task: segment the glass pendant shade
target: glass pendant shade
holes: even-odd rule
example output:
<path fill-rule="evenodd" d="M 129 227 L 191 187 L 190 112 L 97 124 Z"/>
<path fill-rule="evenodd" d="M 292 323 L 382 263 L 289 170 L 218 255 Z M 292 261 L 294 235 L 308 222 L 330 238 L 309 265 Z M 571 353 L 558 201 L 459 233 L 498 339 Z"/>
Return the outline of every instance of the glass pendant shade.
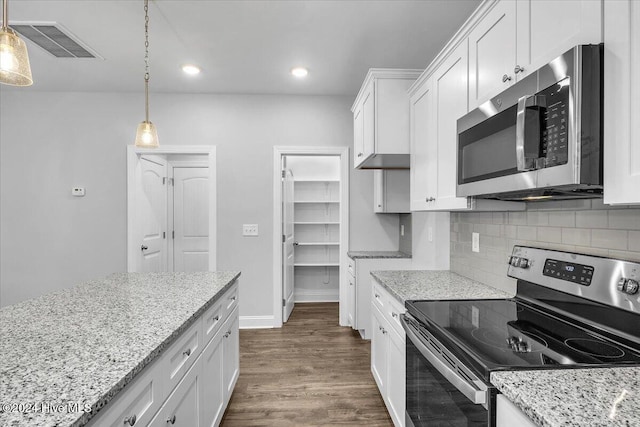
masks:
<path fill-rule="evenodd" d="M 33 82 L 26 44 L 15 33 L 12 29 L 5 27 L 0 30 L 0 83 L 17 86 L 31 86 Z"/>
<path fill-rule="evenodd" d="M 155 125 L 149 121 L 142 121 L 138 126 L 135 141 L 135 146 L 140 147 L 154 148 L 159 146 L 158 136 Z"/>

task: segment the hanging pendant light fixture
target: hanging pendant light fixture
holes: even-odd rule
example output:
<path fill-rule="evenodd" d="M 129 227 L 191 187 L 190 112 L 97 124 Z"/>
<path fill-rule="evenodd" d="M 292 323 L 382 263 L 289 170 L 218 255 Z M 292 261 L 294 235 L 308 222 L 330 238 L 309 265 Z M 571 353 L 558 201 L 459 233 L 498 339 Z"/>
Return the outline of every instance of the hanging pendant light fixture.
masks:
<path fill-rule="evenodd" d="M 33 84 L 32 76 L 30 66 L 26 45 L 8 25 L 8 8 L 7 4 L 8 0 L 3 0 L 3 17 L 2 26 L 0 29 L 0 83 L 17 86 L 29 86 Z"/>
<path fill-rule="evenodd" d="M 149 67 L 149 36 L 148 31 L 149 25 L 148 4 L 149 0 L 144 0 L 145 22 L 145 72 L 144 76 L 145 86 L 145 120 L 138 125 L 135 142 L 136 146 L 141 147 L 154 148 L 159 146 L 157 132 L 153 123 L 149 121 L 149 80 L 150 76 Z"/>

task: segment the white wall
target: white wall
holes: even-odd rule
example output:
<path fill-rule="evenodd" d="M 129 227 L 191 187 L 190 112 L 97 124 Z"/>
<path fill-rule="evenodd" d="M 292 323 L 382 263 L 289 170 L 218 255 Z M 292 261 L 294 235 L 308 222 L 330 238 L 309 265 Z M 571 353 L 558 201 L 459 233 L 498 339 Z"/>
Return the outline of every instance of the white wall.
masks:
<path fill-rule="evenodd" d="M 6 305 L 126 269 L 126 145 L 132 144 L 136 127 L 144 114 L 142 94 L 82 93 L 49 93 L 0 89 L 0 270 L 0 305 Z M 165 145 L 204 144 L 217 146 L 218 178 L 218 269 L 242 271 L 241 316 L 269 316 L 273 311 L 272 257 L 272 146 L 352 146 L 351 97 L 153 94 L 151 98 L 151 119 L 158 127 L 160 143 Z M 373 178 L 371 172 L 351 170 L 351 213 L 350 248 L 356 250 L 398 250 L 398 216 L 373 214 Z M 242 238 L 242 223 L 259 223 L 260 236 L 256 238 Z M 86 186 L 85 198 L 72 198 L 70 188 L 76 185 Z"/>

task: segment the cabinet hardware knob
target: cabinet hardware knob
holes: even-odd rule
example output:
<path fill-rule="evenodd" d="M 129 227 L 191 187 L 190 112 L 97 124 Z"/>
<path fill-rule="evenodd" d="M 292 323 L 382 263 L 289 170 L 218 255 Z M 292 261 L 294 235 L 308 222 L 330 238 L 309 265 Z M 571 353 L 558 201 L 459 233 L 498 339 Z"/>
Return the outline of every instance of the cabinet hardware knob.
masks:
<path fill-rule="evenodd" d="M 392 317 L 398 317 L 398 314 L 394 312 L 390 313 L 392 314 Z"/>
<path fill-rule="evenodd" d="M 502 78 L 502 82 L 512 81 L 512 77 L 506 74 L 504 74 Z"/>
<path fill-rule="evenodd" d="M 175 413 L 172 417 L 167 419 L 166 422 L 172 424 L 172 425 L 175 424 L 176 420 L 176 416 Z"/>
<path fill-rule="evenodd" d="M 219 319 L 219 315 L 217 315 L 214 317 L 214 321 L 218 321 Z"/>
<path fill-rule="evenodd" d="M 144 251 L 148 249 L 148 247 L 144 245 L 141 245 L 141 250 Z"/>
<path fill-rule="evenodd" d="M 183 355 L 187 355 L 185 356 L 189 357 L 191 353 L 191 349 L 189 347 L 187 350 L 183 352 Z"/>
<path fill-rule="evenodd" d="M 376 293 L 375 296 L 375 298 L 380 298 L 380 295 Z"/>
<path fill-rule="evenodd" d="M 230 298 L 231 301 L 235 301 L 237 298 L 238 297 L 234 296 Z"/>
<path fill-rule="evenodd" d="M 134 426 L 137 420 L 137 418 L 135 414 L 131 416 L 124 419 L 123 424 L 127 424 L 130 426 Z"/>
<path fill-rule="evenodd" d="M 363 153 L 358 153 L 357 157 L 362 157 L 363 155 Z"/>
<path fill-rule="evenodd" d="M 514 73 L 517 74 L 521 72 L 524 72 L 525 69 L 522 67 L 518 65 L 516 65 L 514 69 Z"/>

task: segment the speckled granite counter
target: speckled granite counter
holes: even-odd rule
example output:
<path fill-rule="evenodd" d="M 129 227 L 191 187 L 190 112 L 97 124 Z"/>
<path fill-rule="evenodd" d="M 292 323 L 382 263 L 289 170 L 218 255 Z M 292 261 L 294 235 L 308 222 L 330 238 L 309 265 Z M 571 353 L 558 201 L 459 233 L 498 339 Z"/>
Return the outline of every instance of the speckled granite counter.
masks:
<path fill-rule="evenodd" d="M 83 426 L 93 414 L 82 412 L 85 408 L 99 409 L 150 363 L 230 287 L 239 276 L 240 272 L 209 272 L 205 273 L 142 273 L 116 274 L 102 280 L 94 281 L 0 309 L 0 412 L 0 426 Z M 61 411 L 52 411 L 53 406 L 24 413 L 11 405 L 40 404 L 60 405 Z"/>
<path fill-rule="evenodd" d="M 509 298 L 513 296 L 502 291 L 485 285 L 449 271 L 427 270 L 405 270 L 401 271 L 372 271 L 371 275 L 399 301 L 403 304 L 408 300 L 428 299 L 432 300 L 447 299 L 478 299 Z"/>
<path fill-rule="evenodd" d="M 607 368 L 495 372 L 490 375 L 491 382 L 510 400 L 533 420 L 537 424 L 544 427 L 569 426 L 583 427 L 608 426 L 640 426 L 640 406 L 637 401 L 640 394 L 640 366 L 626 368 Z"/>
<path fill-rule="evenodd" d="M 350 251 L 346 254 L 352 259 L 377 259 L 375 258 L 384 259 L 406 258 L 408 259 L 412 258 L 412 255 L 403 252 L 397 251 Z"/>

